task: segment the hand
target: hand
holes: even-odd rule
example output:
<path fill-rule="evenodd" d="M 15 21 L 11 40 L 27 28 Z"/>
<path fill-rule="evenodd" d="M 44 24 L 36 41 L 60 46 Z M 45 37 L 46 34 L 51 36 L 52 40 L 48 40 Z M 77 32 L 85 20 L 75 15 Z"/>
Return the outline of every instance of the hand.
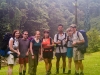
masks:
<path fill-rule="evenodd" d="M 43 57 L 44 56 L 40 55 L 39 58 L 42 59 Z"/>
<path fill-rule="evenodd" d="M 61 44 L 61 41 L 57 40 L 59 41 L 56 43 Z"/>
<path fill-rule="evenodd" d="M 29 54 L 29 52 L 27 52 L 26 55 L 27 57 Z"/>
<path fill-rule="evenodd" d="M 72 42 L 73 46 L 77 45 L 77 42 L 73 42 L 73 44 Z"/>
<path fill-rule="evenodd" d="M 34 55 L 32 55 L 32 59 L 34 59 Z"/>
<path fill-rule="evenodd" d="M 18 50 L 17 54 L 20 55 L 20 52 Z"/>

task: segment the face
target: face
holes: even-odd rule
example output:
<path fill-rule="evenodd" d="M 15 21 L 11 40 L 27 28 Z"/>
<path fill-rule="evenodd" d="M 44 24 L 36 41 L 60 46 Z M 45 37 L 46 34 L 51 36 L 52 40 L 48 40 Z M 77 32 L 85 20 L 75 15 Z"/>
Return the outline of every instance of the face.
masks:
<path fill-rule="evenodd" d="M 63 26 L 58 26 L 58 31 L 61 32 L 63 31 Z"/>
<path fill-rule="evenodd" d="M 73 33 L 71 29 L 67 31 L 67 34 L 70 36 L 72 36 Z"/>
<path fill-rule="evenodd" d="M 49 36 L 49 32 L 45 32 L 44 34 L 45 38 L 48 38 Z"/>
<path fill-rule="evenodd" d="M 75 27 L 72 27 L 70 28 L 73 33 L 77 30 L 76 29 Z"/>
<path fill-rule="evenodd" d="M 18 31 L 16 32 L 15 33 L 15 37 L 18 38 L 19 38 L 20 34 L 20 32 Z"/>
<path fill-rule="evenodd" d="M 40 37 L 40 33 L 41 32 L 37 31 L 35 36 L 39 39 Z"/>
<path fill-rule="evenodd" d="M 24 32 L 23 34 L 23 38 L 26 39 L 28 38 L 28 32 Z"/>

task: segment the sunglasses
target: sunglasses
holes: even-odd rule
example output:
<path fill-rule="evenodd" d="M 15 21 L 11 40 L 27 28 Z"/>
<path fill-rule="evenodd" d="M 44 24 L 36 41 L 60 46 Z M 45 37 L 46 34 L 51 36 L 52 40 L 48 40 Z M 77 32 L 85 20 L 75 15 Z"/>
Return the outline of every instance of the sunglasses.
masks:
<path fill-rule="evenodd" d="M 25 34 L 23 35 L 27 35 L 29 34 Z"/>

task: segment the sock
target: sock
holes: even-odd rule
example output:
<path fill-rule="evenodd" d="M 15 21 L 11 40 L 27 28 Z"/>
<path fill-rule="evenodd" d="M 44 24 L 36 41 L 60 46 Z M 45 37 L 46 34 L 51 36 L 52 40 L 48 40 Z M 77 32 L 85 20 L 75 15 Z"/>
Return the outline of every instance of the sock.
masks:
<path fill-rule="evenodd" d="M 19 73 L 19 75 L 22 75 L 22 73 Z"/>
<path fill-rule="evenodd" d="M 65 73 L 65 68 L 63 68 L 63 73 Z"/>

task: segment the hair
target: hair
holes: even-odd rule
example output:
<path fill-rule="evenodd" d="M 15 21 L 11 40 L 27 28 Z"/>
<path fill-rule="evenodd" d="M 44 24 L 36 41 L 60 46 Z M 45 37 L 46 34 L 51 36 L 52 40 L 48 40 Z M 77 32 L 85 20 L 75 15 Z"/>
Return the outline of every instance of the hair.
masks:
<path fill-rule="evenodd" d="M 35 31 L 35 35 L 39 32 L 40 34 L 40 31 L 36 30 L 38 31 Z"/>
<path fill-rule="evenodd" d="M 12 37 L 15 37 L 15 33 L 17 32 L 21 32 L 18 30 L 14 30 L 12 34 Z"/>
<path fill-rule="evenodd" d="M 63 26 L 62 24 L 59 24 L 58 27 L 60 26 L 64 27 Z"/>
<path fill-rule="evenodd" d="M 44 31 L 44 35 L 46 33 L 48 33 L 48 39 L 49 37 L 49 29 L 45 29 Z M 45 38 L 45 37 L 46 36 L 42 37 Z"/>
<path fill-rule="evenodd" d="M 69 31 L 70 29 L 71 28 L 67 28 L 66 31 Z"/>
<path fill-rule="evenodd" d="M 24 35 L 25 32 L 28 33 L 28 31 L 24 31 L 22 32 Z"/>

